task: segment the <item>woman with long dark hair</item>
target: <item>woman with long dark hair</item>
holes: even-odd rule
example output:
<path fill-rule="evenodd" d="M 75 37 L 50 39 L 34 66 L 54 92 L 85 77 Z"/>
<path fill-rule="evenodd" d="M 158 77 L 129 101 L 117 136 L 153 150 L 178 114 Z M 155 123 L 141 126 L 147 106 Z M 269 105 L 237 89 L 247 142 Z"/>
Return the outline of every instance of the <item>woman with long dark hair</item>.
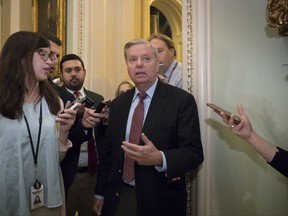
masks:
<path fill-rule="evenodd" d="M 0 57 L 0 167 L 1 174 L 0 179 L 0 215 L 12 216 L 17 215 L 60 215 L 61 209 L 65 201 L 62 190 L 62 180 L 59 163 L 60 155 L 64 154 L 72 144 L 68 139 L 68 132 L 74 122 L 77 111 L 66 109 L 62 113 L 63 107 L 63 103 L 50 86 L 47 80 L 48 75 L 50 71 L 51 58 L 49 41 L 37 33 L 24 31 L 20 31 L 13 34 L 8 38 L 2 49 Z M 34 204 L 35 196 L 39 196 L 41 202 Z"/>

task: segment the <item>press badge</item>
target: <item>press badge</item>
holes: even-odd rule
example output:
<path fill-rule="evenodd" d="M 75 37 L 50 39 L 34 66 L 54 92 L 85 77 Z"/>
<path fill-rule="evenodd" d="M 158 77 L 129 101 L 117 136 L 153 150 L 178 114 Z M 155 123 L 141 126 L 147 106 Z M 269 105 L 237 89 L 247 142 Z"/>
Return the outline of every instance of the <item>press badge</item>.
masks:
<path fill-rule="evenodd" d="M 31 210 L 44 206 L 44 187 L 37 179 L 35 183 L 31 188 Z"/>

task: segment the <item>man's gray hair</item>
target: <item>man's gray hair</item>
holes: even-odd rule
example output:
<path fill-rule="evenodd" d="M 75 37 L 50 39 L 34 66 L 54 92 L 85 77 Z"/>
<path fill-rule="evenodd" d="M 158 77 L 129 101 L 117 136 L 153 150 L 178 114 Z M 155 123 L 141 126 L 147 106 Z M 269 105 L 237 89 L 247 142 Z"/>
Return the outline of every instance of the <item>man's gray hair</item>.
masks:
<path fill-rule="evenodd" d="M 149 41 L 142 39 L 134 39 L 130 41 L 125 44 L 124 49 L 124 55 L 126 63 L 127 61 L 127 53 L 129 48 L 135 45 L 144 44 L 145 44 L 150 47 L 151 47 L 152 51 L 152 52 L 157 59 L 158 57 L 158 52 L 157 48 L 152 45 Z"/>

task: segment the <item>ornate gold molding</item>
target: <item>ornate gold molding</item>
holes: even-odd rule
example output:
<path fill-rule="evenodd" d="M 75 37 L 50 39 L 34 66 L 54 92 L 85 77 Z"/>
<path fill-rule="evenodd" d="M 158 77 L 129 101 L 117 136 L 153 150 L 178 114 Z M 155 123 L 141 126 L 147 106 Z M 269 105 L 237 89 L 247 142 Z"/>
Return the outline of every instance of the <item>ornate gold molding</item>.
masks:
<path fill-rule="evenodd" d="M 85 20 L 84 5 L 85 4 L 84 0 L 79 0 L 78 5 L 78 15 L 79 13 L 78 22 L 78 55 L 81 57 L 83 57 L 83 44 L 84 30 L 84 18 Z"/>
<path fill-rule="evenodd" d="M 193 54 L 193 30 L 192 25 L 193 25 L 192 6 L 192 0 L 187 0 L 187 12 L 186 16 L 187 22 L 187 60 L 187 68 L 188 72 L 187 83 L 188 84 L 187 91 L 193 94 Z"/>
<path fill-rule="evenodd" d="M 279 35 L 282 36 L 288 36 L 288 0 L 268 0 L 267 5 L 267 17 L 266 17 L 268 25 L 271 27 L 278 28 Z"/>
<path fill-rule="evenodd" d="M 186 0 L 186 5 L 182 3 L 182 5 L 186 6 L 186 16 L 183 17 L 184 20 L 186 17 L 187 26 L 185 26 L 187 33 L 187 39 L 186 37 L 187 45 L 186 53 L 187 59 L 187 75 L 186 79 L 187 83 L 187 91 L 193 94 L 193 82 L 194 78 L 193 73 L 194 68 L 193 55 L 193 20 L 192 9 L 194 5 L 193 6 L 192 0 Z M 191 216 L 195 215 L 197 206 L 196 205 L 196 192 L 195 190 L 196 186 L 196 182 L 194 181 L 196 176 L 196 172 L 190 172 L 186 173 L 187 195 L 187 211 L 186 216 Z"/>

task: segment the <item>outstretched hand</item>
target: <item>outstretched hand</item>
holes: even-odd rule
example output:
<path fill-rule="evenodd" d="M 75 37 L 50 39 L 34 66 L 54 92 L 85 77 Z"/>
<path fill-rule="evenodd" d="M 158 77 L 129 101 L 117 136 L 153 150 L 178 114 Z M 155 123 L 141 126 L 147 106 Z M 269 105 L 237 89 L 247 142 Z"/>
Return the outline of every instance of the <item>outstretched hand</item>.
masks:
<path fill-rule="evenodd" d="M 162 154 L 147 137 L 144 133 L 141 133 L 141 138 L 144 143 L 144 145 L 140 145 L 132 143 L 126 142 L 128 141 L 123 141 L 121 147 L 123 149 L 127 156 L 131 158 L 136 161 L 139 165 L 152 166 L 162 166 Z"/>
<path fill-rule="evenodd" d="M 241 104 L 238 104 L 237 107 L 238 112 L 241 120 L 239 124 L 237 125 L 234 124 L 234 118 L 233 113 L 230 118 L 223 112 L 220 113 L 221 116 L 224 122 L 229 125 L 233 133 L 234 133 L 242 138 L 246 140 L 249 139 L 253 130 L 252 126 L 248 117 L 244 110 L 244 109 Z"/>

